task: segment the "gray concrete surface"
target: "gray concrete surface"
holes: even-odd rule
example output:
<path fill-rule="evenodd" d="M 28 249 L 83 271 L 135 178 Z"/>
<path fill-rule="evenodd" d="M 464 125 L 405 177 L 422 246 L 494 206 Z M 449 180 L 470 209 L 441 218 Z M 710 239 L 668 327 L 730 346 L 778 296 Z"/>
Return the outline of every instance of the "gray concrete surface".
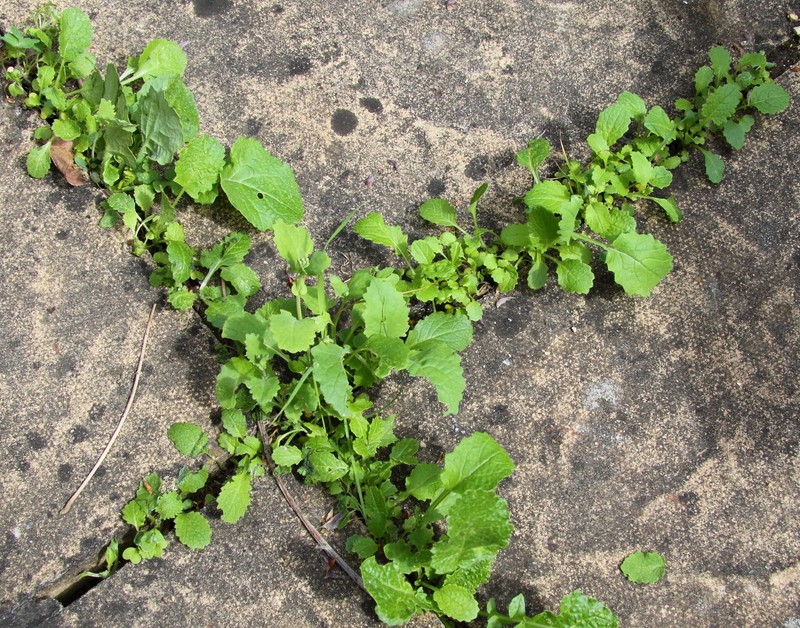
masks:
<path fill-rule="evenodd" d="M 504 488 L 517 530 L 483 595 L 505 601 L 522 590 L 533 607 L 550 607 L 575 587 L 608 602 L 626 626 L 793 626 L 800 622 L 800 471 L 798 467 L 798 344 L 800 79 L 790 70 L 779 79 L 794 96 L 791 110 L 759 123 L 742 151 L 727 157 L 728 177 L 719 187 L 706 184 L 698 162 L 680 170 L 673 187 L 686 216 L 672 227 L 654 215 L 646 223 L 675 255 L 675 270 L 649 299 L 629 299 L 608 285 L 585 298 L 562 293 L 552 284 L 539 294 L 519 293 L 488 311 L 464 357 L 468 386 L 460 415 L 444 418 L 431 390 L 422 383 L 397 379 L 383 386 L 387 399 L 401 386 L 413 392 L 397 404 L 399 432 L 423 439 L 432 457 L 475 429 L 488 431 L 507 447 L 519 468 Z M 525 191 L 528 177 L 513 162 L 513 152 L 540 133 L 578 155 L 599 111 L 624 89 L 664 106 L 689 92 L 694 72 L 715 43 L 752 50 L 775 47 L 789 37 L 786 9 L 800 10 L 796 3 L 695 0 L 549 1 L 459 0 L 449 9 L 434 0 L 367 2 L 111 2 L 75 1 L 92 16 L 96 28 L 95 54 L 103 61 L 135 54 L 154 36 L 187 42 L 187 82 L 197 97 L 203 129 L 230 145 L 238 134 L 254 135 L 294 167 L 305 199 L 308 225 L 320 242 L 353 207 L 379 210 L 417 235 L 426 232 L 415 210 L 428 196 L 443 194 L 462 206 L 482 180 L 493 182 L 481 208 L 489 227 L 519 219 L 510 201 Z M 160 309 L 136 408 L 105 468 L 67 518 L 55 514 L 104 444 L 125 402 L 149 305 L 161 295 L 147 285 L 145 265 L 128 254 L 122 233 L 97 229 L 96 195 L 90 189 L 70 190 L 53 177 L 34 183 L 23 172 L 32 120 L 8 107 L 2 109 L 0 204 L 4 222 L 0 357 L 3 435 L 2 512 L 2 618 L 15 625 L 176 625 L 357 626 L 377 624 L 367 599 L 347 581 L 325 580 L 319 557 L 267 480 L 256 486 L 253 510 L 236 527 L 215 522 L 213 546 L 199 553 L 172 546 L 163 560 L 124 569 L 63 610 L 55 602 L 25 603 L 94 556 L 119 524 L 117 513 L 145 472 L 179 467 L 164 431 L 176 419 L 207 422 L 214 412 L 212 339 L 194 316 Z M 638 549 L 658 550 L 668 558 L 666 579 L 648 588 L 627 583 L 617 569 L 624 555 Z M 232 228 L 230 213 L 186 212 L 189 237 L 202 243 Z M 379 252 L 348 234 L 337 239 L 333 262 L 344 268 L 380 258 Z M 259 235 L 251 261 L 271 290 L 282 284 L 268 236 Z M 4 0 L 0 21 L 17 24 L 36 4 L 28 0 Z M 324 494 L 297 487 L 313 520 L 328 508 Z"/>

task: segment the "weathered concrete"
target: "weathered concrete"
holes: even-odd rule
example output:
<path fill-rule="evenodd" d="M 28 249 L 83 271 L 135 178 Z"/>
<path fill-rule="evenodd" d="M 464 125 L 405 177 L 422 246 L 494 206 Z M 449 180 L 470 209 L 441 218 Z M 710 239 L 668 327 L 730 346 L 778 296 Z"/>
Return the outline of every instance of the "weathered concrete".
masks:
<path fill-rule="evenodd" d="M 707 185 L 697 162 L 680 170 L 672 187 L 687 217 L 676 227 L 654 215 L 645 221 L 676 257 L 675 270 L 649 299 L 629 299 L 608 284 L 586 298 L 563 294 L 552 284 L 539 294 L 518 293 L 488 310 L 464 359 L 469 385 L 460 415 L 445 420 L 431 390 L 421 382 L 396 378 L 383 386 L 386 399 L 401 386 L 410 391 L 395 407 L 400 431 L 424 440 L 432 458 L 474 430 L 488 430 L 509 450 L 519 467 L 504 489 L 518 531 L 483 593 L 504 601 L 523 590 L 531 607 L 550 606 L 575 587 L 606 601 L 628 626 L 791 626 L 800 619 L 800 475 L 798 471 L 798 303 L 800 80 L 789 71 L 780 79 L 794 96 L 791 110 L 760 122 L 742 151 L 727 157 L 728 176 L 721 186 Z M 585 2 L 457 1 L 452 9 L 432 0 L 376 2 L 284 2 L 111 3 L 83 0 L 73 3 L 93 15 L 97 58 L 121 60 L 157 36 L 188 42 L 187 82 L 196 94 L 203 129 L 229 144 L 240 134 L 253 135 L 294 166 L 306 201 L 307 224 L 320 242 L 353 207 L 380 210 L 414 234 L 426 232 L 415 210 L 427 196 L 443 194 L 461 206 L 484 179 L 493 183 L 480 212 L 488 226 L 500 226 L 520 216 L 510 202 L 526 190 L 527 175 L 513 163 L 513 152 L 540 133 L 578 155 L 600 109 L 625 89 L 665 106 L 689 92 L 694 72 L 713 43 L 756 49 L 773 47 L 788 37 L 785 2 L 656 1 Z M 3 300 L 3 406 L 24 390 L 25 406 L 3 416 L 3 443 L 12 454 L 3 471 L 4 603 L 33 593 L 101 548 L 142 473 L 180 465 L 162 434 L 174 419 L 205 420 L 214 411 L 209 337 L 192 316 L 161 311 L 148 355 L 155 371 L 144 378 L 129 429 L 69 519 L 53 516 L 95 458 L 124 403 L 149 305 L 157 297 L 141 264 L 127 254 L 121 233 L 99 231 L 92 192 L 26 179 L 23 162 L 30 125 L 9 109 L 3 115 L 2 211 L 5 219 L 3 287 L 20 301 Z M 63 611 L 48 605 L 10 616 L 21 625 L 51 611 L 53 625 L 212 624 L 358 626 L 376 623 L 364 596 L 347 581 L 324 580 L 319 558 L 267 480 L 256 488 L 253 510 L 236 527 L 214 522 L 215 543 L 201 554 L 173 546 L 163 560 L 124 569 Z M 655 586 L 632 586 L 617 570 L 624 555 L 638 549 L 658 550 L 668 558 L 667 577 Z M 189 237 L 205 242 L 237 227 L 228 212 L 187 214 Z M 383 254 L 345 233 L 334 244 L 333 261 L 345 271 Z M 252 263 L 272 290 L 283 283 L 266 235 L 257 235 Z M 308 488 L 300 494 L 313 519 L 327 510 L 325 496 Z M 5 2 L 6 22 L 17 23 L 35 4 L 26 0 Z M 103 429 L 84 425 L 93 404 L 105 406 Z M 72 443 L 81 425 L 91 433 L 84 443 Z M 71 465 L 72 477 L 58 478 L 63 464 Z"/>

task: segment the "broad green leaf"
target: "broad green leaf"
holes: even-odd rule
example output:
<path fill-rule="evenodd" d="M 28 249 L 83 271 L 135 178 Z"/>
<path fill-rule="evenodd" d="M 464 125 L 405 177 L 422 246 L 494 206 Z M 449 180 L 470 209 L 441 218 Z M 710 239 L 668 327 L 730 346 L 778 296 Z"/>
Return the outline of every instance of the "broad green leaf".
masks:
<path fill-rule="evenodd" d="M 191 457 L 196 457 L 207 450 L 208 440 L 207 434 L 198 426 L 192 423 L 176 422 L 169 427 L 168 432 L 168 436 L 178 451 L 182 454 Z"/>
<path fill-rule="evenodd" d="M 173 308 L 179 311 L 187 310 L 193 306 L 197 299 L 197 294 L 188 290 L 185 286 L 181 285 L 170 288 L 168 292 L 168 301 Z"/>
<path fill-rule="evenodd" d="M 714 79 L 714 71 L 708 66 L 702 66 L 695 74 L 695 89 L 698 94 L 701 94 L 706 91 L 711 83 Z M 679 105 L 676 101 L 676 107 Z M 691 105 L 689 105 L 690 109 Z"/>
<path fill-rule="evenodd" d="M 123 508 L 121 512 L 121 516 L 124 521 L 130 525 L 134 526 L 137 530 L 143 526 L 147 517 L 147 511 L 144 505 L 139 500 L 130 500 Z"/>
<path fill-rule="evenodd" d="M 567 259 L 557 261 L 556 265 L 556 269 L 558 284 L 567 292 L 578 294 L 586 294 L 590 291 L 594 281 L 594 274 L 589 265 L 577 259 Z"/>
<path fill-rule="evenodd" d="M 604 138 L 596 133 L 589 134 L 586 139 L 588 145 L 596 155 L 604 155 L 610 151 L 610 147 Z M 607 160 L 608 156 L 607 155 L 602 159 Z"/>
<path fill-rule="evenodd" d="M 528 169 L 538 182 L 538 169 L 550 154 L 552 147 L 548 141 L 544 139 L 529 140 L 527 148 L 516 153 L 516 160 L 518 164 Z"/>
<path fill-rule="evenodd" d="M 674 196 L 671 196 L 667 198 L 651 197 L 646 197 L 657 204 L 664 210 L 671 222 L 678 222 L 682 219 L 682 214 L 675 200 Z"/>
<path fill-rule="evenodd" d="M 380 371 L 388 375 L 391 371 L 406 368 L 410 351 L 408 346 L 399 338 L 390 338 L 380 335 L 371 335 L 363 347 L 373 353 L 380 361 Z"/>
<path fill-rule="evenodd" d="M 91 22 L 87 15 L 77 8 L 67 8 L 61 14 L 59 19 L 58 42 L 58 53 L 67 63 L 76 59 L 90 46 L 92 38 L 92 27 Z"/>
<path fill-rule="evenodd" d="M 42 146 L 31 149 L 26 158 L 26 164 L 27 170 L 30 176 L 36 179 L 40 179 L 47 175 L 50 169 L 51 160 L 50 155 L 51 142 L 48 142 Z"/>
<path fill-rule="evenodd" d="M 175 516 L 184 511 L 185 508 L 183 499 L 174 491 L 166 493 L 159 496 L 156 509 L 160 516 L 164 519 L 173 519 Z"/>
<path fill-rule="evenodd" d="M 276 465 L 290 467 L 295 465 L 302 461 L 302 453 L 300 449 L 295 446 L 278 446 L 273 450 L 272 455 L 273 460 Z"/>
<path fill-rule="evenodd" d="M 183 76 L 187 63 L 186 55 L 176 42 L 163 39 L 154 39 L 149 42 L 138 59 L 135 73 L 125 78 L 124 83 L 126 84 L 141 78 L 156 78 L 162 76 Z M 128 75 L 128 70 L 122 76 Z"/>
<path fill-rule="evenodd" d="M 472 325 L 468 318 L 462 313 L 448 314 L 444 312 L 434 312 L 419 321 L 409 333 L 406 343 L 409 348 L 413 348 L 429 340 L 437 340 L 443 342 L 453 351 L 461 351 L 469 346 L 472 340 Z"/>
<path fill-rule="evenodd" d="M 421 463 L 416 465 L 406 479 L 405 483 L 406 491 L 417 499 L 423 501 L 430 501 L 440 492 L 443 487 L 441 480 L 442 469 L 438 465 Z"/>
<path fill-rule="evenodd" d="M 396 288 L 397 276 L 393 275 L 384 279 L 373 279 L 363 296 L 365 306 L 362 316 L 365 325 L 364 334 L 368 337 L 376 334 L 390 338 L 399 338 L 404 336 L 409 328 L 409 313 L 408 306 L 403 296 Z"/>
<path fill-rule="evenodd" d="M 579 591 L 575 591 L 562 599 L 560 605 L 560 611 L 558 615 L 549 611 L 545 611 L 525 620 L 519 625 L 523 627 L 537 628 L 541 626 L 549 626 L 555 628 L 574 628 L 578 626 L 584 626 L 594 628 L 619 628 L 618 619 L 603 603 L 584 595 Z"/>
<path fill-rule="evenodd" d="M 625 91 L 619 94 L 616 103 L 624 108 L 631 118 L 638 119 L 642 118 L 647 111 L 645 102 L 641 97 L 634 93 Z"/>
<path fill-rule="evenodd" d="M 245 416 L 240 410 L 234 409 L 224 409 L 222 412 L 221 421 L 226 432 L 236 438 L 242 438 L 246 436 L 247 432 L 247 421 Z"/>
<path fill-rule="evenodd" d="M 542 252 L 547 251 L 558 239 L 559 219 L 551 213 L 540 208 L 534 208 L 528 212 L 527 219 L 527 223 L 530 229 L 530 240 L 534 247 Z"/>
<path fill-rule="evenodd" d="M 426 343 L 419 349 L 411 350 L 407 371 L 413 376 L 425 378 L 435 387 L 439 401 L 447 405 L 446 414 L 457 414 L 459 404 L 462 398 L 465 385 L 460 357 L 442 342 L 432 341 Z"/>
<path fill-rule="evenodd" d="M 528 224 L 511 224 L 503 228 L 500 235 L 500 239 L 505 245 L 517 247 L 526 248 L 530 245 L 530 241 L 531 229 Z"/>
<path fill-rule="evenodd" d="M 191 494 L 201 489 L 205 486 L 208 479 L 208 470 L 204 467 L 196 472 L 181 473 L 179 477 L 178 488 L 185 494 Z"/>
<path fill-rule="evenodd" d="M 433 593 L 433 598 L 442 613 L 456 620 L 465 622 L 470 621 L 476 618 L 480 609 L 473 593 L 467 589 L 461 586 L 453 584 L 446 584 Z"/>
<path fill-rule="evenodd" d="M 240 519 L 245 513 L 250 503 L 251 477 L 248 473 L 240 472 L 235 475 L 223 485 L 217 498 L 217 504 L 222 512 L 222 520 L 228 523 L 234 523 Z"/>
<path fill-rule="evenodd" d="M 207 135 L 199 135 L 181 149 L 175 167 L 175 180 L 194 200 L 203 193 L 210 191 L 219 179 L 219 175 L 225 165 L 225 149 L 219 141 Z"/>
<path fill-rule="evenodd" d="M 419 442 L 410 438 L 404 438 L 397 442 L 392 448 L 390 455 L 391 460 L 401 464 L 416 465 L 417 461 L 416 455 L 419 450 Z"/>
<path fill-rule="evenodd" d="M 710 151 L 703 149 L 699 149 L 704 157 L 705 170 L 708 178 L 712 183 L 719 183 L 723 180 L 725 167 L 722 158 L 718 155 Z"/>
<path fill-rule="evenodd" d="M 349 552 L 355 554 L 362 560 L 374 555 L 378 551 L 378 546 L 372 538 L 360 535 L 351 535 L 346 541 L 345 549 Z"/>
<path fill-rule="evenodd" d="M 173 161 L 174 153 L 185 143 L 180 118 L 167 100 L 164 91 L 152 87 L 144 95 L 139 97 L 139 127 L 144 138 L 143 149 L 151 159 L 161 165 L 165 165 Z"/>
<path fill-rule="evenodd" d="M 310 467 L 310 472 L 307 479 L 316 482 L 332 482 L 344 476 L 350 471 L 350 467 L 332 453 L 328 451 L 314 451 L 309 454 L 307 460 Z"/>
<path fill-rule="evenodd" d="M 81 130 L 80 126 L 76 121 L 69 118 L 58 119 L 53 122 L 52 129 L 54 134 L 61 139 L 69 141 L 78 138 L 81 134 Z"/>
<path fill-rule="evenodd" d="M 233 285 L 237 293 L 247 297 L 251 296 L 257 293 L 261 286 L 259 278 L 252 268 L 244 264 L 235 264 L 221 268 L 220 275 L 222 279 Z"/>
<path fill-rule="evenodd" d="M 195 511 L 178 514 L 175 518 L 175 532 L 177 537 L 183 544 L 192 549 L 201 549 L 205 547 L 210 543 L 212 531 L 208 520 L 200 513 Z"/>
<path fill-rule="evenodd" d="M 269 320 L 270 330 L 280 349 L 292 353 L 307 351 L 314 343 L 317 332 L 317 327 L 313 318 L 306 318 L 299 320 L 286 311 L 282 311 L 277 314 L 271 316 Z"/>
<path fill-rule="evenodd" d="M 707 99 L 700 112 L 702 117 L 718 125 L 723 125 L 727 119 L 731 117 L 736 111 L 741 99 L 741 90 L 738 85 L 731 83 L 727 83 L 715 89 L 710 92 Z"/>
<path fill-rule="evenodd" d="M 773 114 L 781 111 L 788 107 L 790 100 L 789 94 L 780 86 L 774 83 L 766 83 L 753 88 L 748 95 L 748 104 L 764 114 Z"/>
<path fill-rule="evenodd" d="M 371 212 L 370 214 L 356 222 L 354 226 L 355 232 L 360 236 L 374 243 L 383 245 L 391 248 L 397 254 L 405 258 L 408 254 L 408 242 L 407 237 L 398 226 L 387 226 L 383 217 L 379 212 Z"/>
<path fill-rule="evenodd" d="M 263 319 L 260 315 L 256 315 L 243 311 L 235 306 L 231 308 L 231 312 L 222 325 L 222 337 L 228 339 L 232 339 L 244 344 L 247 340 L 247 335 L 252 334 L 260 338 L 268 333 L 268 322 Z"/>
<path fill-rule="evenodd" d="M 515 465 L 503 448 L 488 434 L 481 432 L 477 432 L 459 442 L 452 452 L 446 454 L 444 468 L 441 477 L 442 483 L 446 489 L 458 493 L 462 493 L 470 489 L 493 490 L 501 480 L 509 476 L 513 471 Z"/>
<path fill-rule="evenodd" d="M 524 200 L 527 207 L 530 210 L 536 207 L 541 207 L 552 213 L 558 212 L 562 204 L 570 200 L 570 191 L 565 185 L 558 181 L 552 180 L 546 180 L 533 186 L 527 193 Z"/>
<path fill-rule="evenodd" d="M 731 67 L 731 56 L 727 49 L 721 46 L 715 46 L 709 51 L 709 55 L 711 62 L 711 67 L 714 72 L 715 76 L 718 80 L 729 74 Z"/>
<path fill-rule="evenodd" d="M 174 240 L 167 245 L 167 252 L 169 259 L 173 279 L 176 284 L 182 284 L 188 280 L 193 269 L 193 264 L 194 250 L 182 241 Z"/>
<path fill-rule="evenodd" d="M 526 607 L 524 597 L 522 593 L 516 596 L 509 602 L 508 613 L 509 616 L 515 619 L 522 619 L 525 615 L 525 611 Z"/>
<path fill-rule="evenodd" d="M 238 388 L 248 377 L 252 377 L 255 368 L 250 362 L 243 358 L 239 357 L 234 357 L 226 363 L 221 366 L 220 371 L 217 377 L 215 387 L 217 399 L 222 408 L 229 409 L 235 408 L 237 400 L 236 396 L 236 392 Z"/>
<path fill-rule="evenodd" d="M 754 117 L 745 114 L 739 121 L 729 120 L 725 122 L 723 129 L 723 134 L 725 138 L 732 147 L 736 149 L 741 149 L 744 145 L 746 133 L 751 129 L 754 122 Z"/>
<path fill-rule="evenodd" d="M 649 584 L 654 583 L 661 579 L 665 572 L 665 560 L 663 556 L 656 552 L 644 552 L 638 551 L 627 556 L 621 564 L 620 569 L 629 581 L 641 584 Z"/>
<path fill-rule="evenodd" d="M 273 225 L 274 233 L 274 241 L 279 253 L 289 266 L 292 272 L 305 275 L 305 269 L 309 262 L 308 258 L 314 250 L 314 244 L 307 230 L 303 227 L 286 224 L 282 221 L 278 221 Z"/>
<path fill-rule="evenodd" d="M 166 81 L 166 99 L 177 114 L 181 122 L 182 133 L 184 142 L 190 141 L 199 132 L 199 116 L 196 103 L 192 93 L 179 77 L 172 77 Z M 198 199 L 203 195 L 198 194 Z"/>
<path fill-rule="evenodd" d="M 451 506 L 446 519 L 447 525 L 447 535 L 435 543 L 431 550 L 431 567 L 441 574 L 450 573 L 460 568 L 465 569 L 482 561 L 493 559 L 499 551 L 507 546 L 513 527 L 509 521 L 507 503 L 491 490 L 471 489 L 460 495 Z"/>
<path fill-rule="evenodd" d="M 280 382 L 270 367 L 266 366 L 267 372 L 263 373 L 255 373 L 245 378 L 244 383 L 253 398 L 264 412 L 270 412 L 273 406 L 273 402 L 280 389 Z"/>
<path fill-rule="evenodd" d="M 413 242 L 410 248 L 410 253 L 413 259 L 418 263 L 422 265 L 427 265 L 431 264 L 437 255 L 442 253 L 443 249 L 442 245 L 438 238 L 433 236 L 430 236 Z"/>
<path fill-rule="evenodd" d="M 432 198 L 423 203 L 419 209 L 420 216 L 427 221 L 440 226 L 449 227 L 457 227 L 457 217 L 456 210 L 446 199 L 440 198 Z"/>
<path fill-rule="evenodd" d="M 584 219 L 587 225 L 590 229 L 602 237 L 608 240 L 613 240 L 622 233 L 635 230 L 636 226 L 636 220 L 626 211 L 615 208 L 610 208 L 604 203 L 593 201 L 586 206 Z"/>
<path fill-rule="evenodd" d="M 445 580 L 445 584 L 455 584 L 466 588 L 471 591 L 475 591 L 480 586 L 486 583 L 491 576 L 493 560 L 491 558 L 478 562 L 465 569 L 460 568 L 447 575 Z"/>
<path fill-rule="evenodd" d="M 639 151 L 632 151 L 630 155 L 633 175 L 636 182 L 641 186 L 645 186 L 650 182 L 653 177 L 653 167 L 649 160 Z"/>
<path fill-rule="evenodd" d="M 614 274 L 616 282 L 624 288 L 626 294 L 631 295 L 648 296 L 652 290 L 672 269 L 672 257 L 667 251 L 666 247 L 651 235 L 630 232 L 621 235 L 612 242 L 606 254 L 605 262 L 607 266 Z"/>
<path fill-rule="evenodd" d="M 429 606 L 426 602 L 426 595 L 420 590 L 414 590 L 399 566 L 391 562 L 384 565 L 379 565 L 373 555 L 362 562 L 360 569 L 365 588 L 376 603 L 376 613 L 381 621 L 390 626 L 400 625 L 408 621 L 415 615 L 427 610 Z"/>
<path fill-rule="evenodd" d="M 342 360 L 349 350 L 332 343 L 321 343 L 312 347 L 311 352 L 313 359 L 313 376 L 325 400 L 336 413 L 343 417 L 348 417 L 352 413 L 346 404 L 353 393 Z"/>
<path fill-rule="evenodd" d="M 232 205 L 254 226 L 260 230 L 270 229 L 279 219 L 289 225 L 303 218 L 303 207 L 299 189 L 290 166 L 268 153 L 257 139 L 240 137 L 236 140 L 231 149 L 228 163 L 223 170 L 220 177 L 220 183 Z"/>
<path fill-rule="evenodd" d="M 675 123 L 669 117 L 662 107 L 656 105 L 649 110 L 644 121 L 644 126 L 653 133 L 662 139 L 666 143 L 670 143 L 675 137 Z"/>
<path fill-rule="evenodd" d="M 604 139 L 609 147 L 613 146 L 628 130 L 632 118 L 631 114 L 626 105 L 622 104 L 613 104 L 606 108 L 599 114 L 596 126 L 596 133 Z"/>
<path fill-rule="evenodd" d="M 374 418 L 371 420 L 367 432 L 364 436 L 358 438 L 354 441 L 353 448 L 355 452 L 365 459 L 374 458 L 378 450 L 394 443 L 397 439 L 394 433 L 394 417 L 388 419 Z"/>
<path fill-rule="evenodd" d="M 548 268 L 545 261 L 540 257 L 538 257 L 532 261 L 531 266 L 527 275 L 527 284 L 530 289 L 537 290 L 543 288 L 546 283 L 548 274 Z"/>

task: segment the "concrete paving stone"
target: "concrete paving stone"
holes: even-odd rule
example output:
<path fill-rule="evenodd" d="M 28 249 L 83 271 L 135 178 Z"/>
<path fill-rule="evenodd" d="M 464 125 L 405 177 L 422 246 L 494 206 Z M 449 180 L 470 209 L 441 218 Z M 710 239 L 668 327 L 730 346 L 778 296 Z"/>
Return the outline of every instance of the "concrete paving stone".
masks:
<path fill-rule="evenodd" d="M 504 489 L 517 530 L 482 595 L 505 602 L 522 590 L 531 609 L 556 606 L 561 596 L 578 587 L 610 604 L 626 626 L 790 626 L 800 620 L 798 500 L 797 292 L 798 282 L 798 76 L 788 71 L 781 79 L 794 96 L 791 110 L 759 122 L 742 151 L 725 155 L 729 176 L 719 187 L 706 183 L 698 161 L 678 170 L 672 188 L 686 215 L 680 226 L 668 225 L 654 212 L 642 221 L 675 255 L 675 270 L 648 300 L 627 298 L 604 276 L 590 297 L 563 294 L 553 283 L 538 295 L 523 291 L 488 303 L 474 343 L 464 354 L 468 386 L 459 416 L 443 418 L 431 388 L 410 378 L 393 378 L 380 389 L 381 399 L 404 393 L 395 405 L 400 435 L 422 438 L 431 461 L 473 430 L 490 431 L 509 451 L 519 467 Z M 540 134 L 578 156 L 600 110 L 626 89 L 665 107 L 690 91 L 695 71 L 715 43 L 751 50 L 773 47 L 788 39 L 787 3 L 704 0 L 458 1 L 449 9 L 433 0 L 331 2 L 78 2 L 94 20 L 97 58 L 122 60 L 158 36 L 185 42 L 189 59 L 186 80 L 196 97 L 204 130 L 230 145 L 240 133 L 257 137 L 294 168 L 306 202 L 308 227 L 320 243 L 350 210 L 378 210 L 416 236 L 428 233 L 415 211 L 425 198 L 443 194 L 462 208 L 481 181 L 493 182 L 479 214 L 493 228 L 520 218 L 511 201 L 525 191 L 529 177 L 514 164 L 513 153 Z M 201 554 L 173 546 L 164 560 L 126 568 L 63 610 L 47 603 L 17 611 L 18 625 L 37 624 L 48 614 L 53 625 L 236 624 L 357 627 L 376 623 L 366 599 L 349 583 L 322 579 L 318 556 L 266 479 L 255 492 L 253 510 L 235 527 L 214 521 L 215 542 Z M 96 349 L 111 384 L 91 387 L 91 393 L 115 387 L 123 405 L 140 330 L 156 292 L 147 287 L 145 269 L 126 255 L 118 234 L 97 231 L 92 194 L 24 178 L 25 127 L 6 122 L 13 131 L 2 192 L 21 215 L 56 196 L 53 216 L 40 211 L 38 238 L 63 230 L 56 217 L 78 206 L 83 230 L 63 242 L 84 265 L 83 241 L 103 248 L 133 286 L 121 292 L 117 271 L 104 273 L 97 309 L 81 318 L 118 326 L 127 348 Z M 114 501 L 94 516 L 104 539 L 116 524 L 116 511 L 148 469 L 174 467 L 167 447 L 131 431 L 129 468 L 95 479 L 93 499 Z M 209 338 L 200 331 L 192 346 L 181 352 L 175 394 L 191 396 L 201 416 L 214 412 L 210 374 L 187 378 L 188 366 L 210 359 Z M 667 577 L 646 588 L 626 582 L 617 569 L 627 552 L 656 549 L 667 557 Z M 186 213 L 189 240 L 206 243 L 239 226 L 223 208 Z M 330 250 L 340 273 L 386 258 L 382 253 L 345 232 Z M 7 560 L 8 569 L 34 565 L 13 578 L 14 594 L 32 593 L 61 571 L 30 555 Z M 284 276 L 266 235 L 255 235 L 253 263 L 270 291 L 281 289 Z M 66 296 L 90 290 L 73 266 L 53 261 L 52 280 Z M 39 406 L 50 409 L 43 391 L 61 389 L 64 375 L 54 368 L 26 379 L 39 383 Z M 3 247 L 30 241 L 28 257 L 18 261 L 22 273 L 40 248 L 53 249 L 53 240 L 0 238 Z M 49 349 L 55 330 L 28 355 L 15 348 L 19 368 L 31 369 Z M 302 490 L 302 501 L 318 519 L 329 504 L 317 491 Z M 55 477 L 50 452 L 29 473 L 29 484 Z M 17 23 L 35 3 L 4 2 L 2 19 Z M 178 330 L 197 328 L 193 318 L 164 312 Z M 154 386 L 152 395 L 140 412 L 163 408 Z M 50 535 L 65 548 L 72 530 Z M 93 435 L 92 452 L 105 443 L 105 431 Z M 51 514 L 72 489 L 52 500 Z M 15 501 L 3 512 L 24 513 Z M 165 415 L 158 433 L 176 417 Z"/>

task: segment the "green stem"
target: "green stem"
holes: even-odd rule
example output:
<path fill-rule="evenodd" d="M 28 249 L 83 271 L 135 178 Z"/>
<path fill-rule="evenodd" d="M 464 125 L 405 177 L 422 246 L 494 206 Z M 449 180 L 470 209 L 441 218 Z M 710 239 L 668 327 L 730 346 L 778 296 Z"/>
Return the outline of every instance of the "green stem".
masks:
<path fill-rule="evenodd" d="M 293 389 L 288 398 L 281 408 L 279 412 L 275 415 L 274 422 L 283 414 L 285 410 L 288 406 L 293 400 L 298 393 L 302 385 L 311 373 L 313 369 L 307 368 L 303 373 L 299 380 L 298 379 Z"/>

